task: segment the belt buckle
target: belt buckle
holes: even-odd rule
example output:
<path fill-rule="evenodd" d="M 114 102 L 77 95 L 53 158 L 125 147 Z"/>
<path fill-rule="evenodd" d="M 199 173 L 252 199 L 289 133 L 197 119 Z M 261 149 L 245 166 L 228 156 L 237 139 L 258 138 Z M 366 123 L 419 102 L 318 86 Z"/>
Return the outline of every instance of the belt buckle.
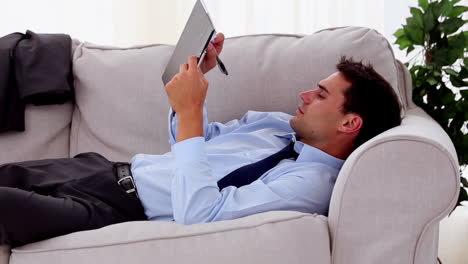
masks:
<path fill-rule="evenodd" d="M 118 182 L 117 180 L 118 185 L 122 187 L 128 194 L 135 195 L 136 198 L 139 198 L 136 188 L 136 186 L 133 177 L 131 176 L 130 165 L 127 163 L 117 163 L 114 165 L 117 172 L 117 174 Z M 123 185 L 125 180 L 126 181 L 129 180 L 131 184 L 130 188 L 128 189 Z M 128 168 L 124 168 L 128 171 L 128 175 L 127 173 L 123 173 L 118 169 L 123 166 L 125 166 Z M 123 177 L 121 179 L 121 176 L 125 176 Z"/>
<path fill-rule="evenodd" d="M 134 193 L 137 199 L 138 197 L 139 199 L 135 184 L 132 176 L 127 176 L 118 180 L 118 182 L 117 182 L 119 186 L 123 187 L 121 183 L 125 180 L 130 180 L 131 184 L 132 184 L 132 188 L 125 190 L 126 192 L 130 194 Z"/>

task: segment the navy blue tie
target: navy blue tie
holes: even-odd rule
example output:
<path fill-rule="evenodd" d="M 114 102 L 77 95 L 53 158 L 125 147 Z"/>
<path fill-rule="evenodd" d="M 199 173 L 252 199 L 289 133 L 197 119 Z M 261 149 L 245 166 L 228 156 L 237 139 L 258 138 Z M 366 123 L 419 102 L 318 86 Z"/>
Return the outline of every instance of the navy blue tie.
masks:
<path fill-rule="evenodd" d="M 246 165 L 237 169 L 233 171 L 223 178 L 217 183 L 220 190 L 227 186 L 233 186 L 240 187 L 251 183 L 256 180 L 266 172 L 270 169 L 276 166 L 281 160 L 291 158 L 297 158 L 298 154 L 294 150 L 294 141 L 293 141 L 284 148 L 278 152 L 269 156 L 264 159 L 251 164 Z"/>

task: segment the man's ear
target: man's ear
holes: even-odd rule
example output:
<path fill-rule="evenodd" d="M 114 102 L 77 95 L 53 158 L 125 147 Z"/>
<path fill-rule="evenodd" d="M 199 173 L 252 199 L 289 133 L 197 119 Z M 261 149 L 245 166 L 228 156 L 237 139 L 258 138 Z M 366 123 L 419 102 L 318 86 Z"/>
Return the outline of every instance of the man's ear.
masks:
<path fill-rule="evenodd" d="M 361 129 L 363 122 L 361 116 L 354 113 L 347 113 L 343 118 L 340 125 L 339 130 L 340 131 L 344 133 L 353 133 L 357 132 Z"/>

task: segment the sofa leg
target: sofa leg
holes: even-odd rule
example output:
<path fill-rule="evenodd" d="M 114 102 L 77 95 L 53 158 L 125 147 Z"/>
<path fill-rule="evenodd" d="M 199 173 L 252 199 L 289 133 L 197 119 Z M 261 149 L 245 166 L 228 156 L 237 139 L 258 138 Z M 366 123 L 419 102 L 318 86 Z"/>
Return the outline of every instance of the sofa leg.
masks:
<path fill-rule="evenodd" d="M 8 264 L 9 262 L 9 258 L 11 253 L 10 246 L 6 245 L 0 245 L 0 264 Z"/>

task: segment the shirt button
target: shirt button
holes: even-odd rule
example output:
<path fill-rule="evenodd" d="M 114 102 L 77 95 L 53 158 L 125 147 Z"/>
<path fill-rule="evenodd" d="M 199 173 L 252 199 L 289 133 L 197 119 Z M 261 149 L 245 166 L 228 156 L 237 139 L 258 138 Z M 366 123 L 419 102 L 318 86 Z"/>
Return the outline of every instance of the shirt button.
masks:
<path fill-rule="evenodd" d="M 247 152 L 246 151 L 245 156 L 250 156 L 250 154 L 251 153 Z"/>
<path fill-rule="evenodd" d="M 176 122 L 174 120 L 173 122 L 172 120 L 172 124 L 174 127 Z"/>

